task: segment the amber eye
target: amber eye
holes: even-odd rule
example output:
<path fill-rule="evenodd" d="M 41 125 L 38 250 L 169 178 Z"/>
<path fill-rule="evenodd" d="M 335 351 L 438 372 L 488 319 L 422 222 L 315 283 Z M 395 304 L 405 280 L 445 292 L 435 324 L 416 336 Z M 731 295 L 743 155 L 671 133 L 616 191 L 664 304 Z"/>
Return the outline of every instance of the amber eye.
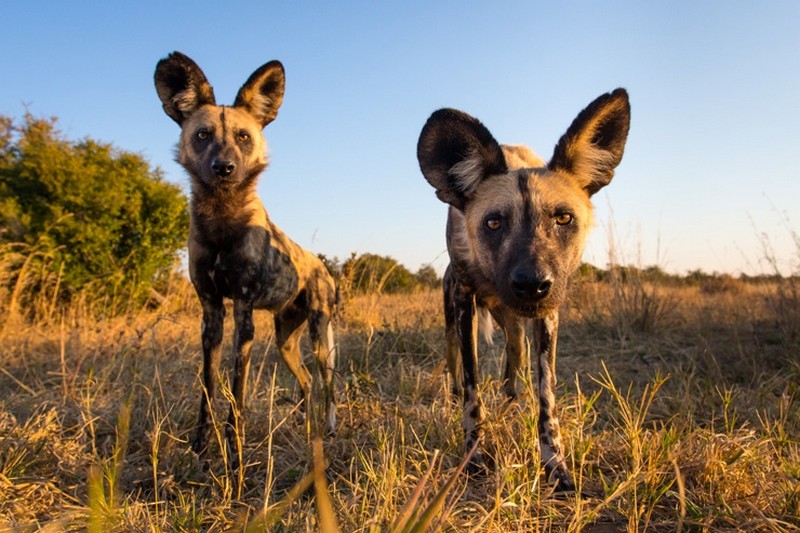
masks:
<path fill-rule="evenodd" d="M 245 131 L 240 131 L 238 134 L 238 140 L 241 142 L 247 142 L 249 141 L 251 137 L 249 133 Z"/>
<path fill-rule="evenodd" d="M 207 140 L 210 136 L 210 132 L 207 130 L 203 129 L 196 131 L 196 137 L 197 139 L 202 141 Z"/>
<path fill-rule="evenodd" d="M 495 231 L 500 229 L 502 225 L 500 219 L 496 218 L 490 218 L 485 221 L 485 223 L 486 227 L 491 230 Z"/>
<path fill-rule="evenodd" d="M 570 224 L 574 218 L 572 214 L 568 213 L 560 213 L 555 216 L 555 220 L 556 224 L 562 226 Z"/>

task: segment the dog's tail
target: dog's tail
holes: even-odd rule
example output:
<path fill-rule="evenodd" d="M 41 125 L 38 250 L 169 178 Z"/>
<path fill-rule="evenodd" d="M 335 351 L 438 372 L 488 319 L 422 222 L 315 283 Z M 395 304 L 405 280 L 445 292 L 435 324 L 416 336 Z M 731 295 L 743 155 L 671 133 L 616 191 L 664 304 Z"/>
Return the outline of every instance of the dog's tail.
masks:
<path fill-rule="evenodd" d="M 482 337 L 483 337 L 487 344 L 492 345 L 493 343 L 493 337 L 495 325 L 491 314 L 487 308 L 482 307 L 478 307 L 477 311 L 478 317 L 478 329 Z"/>

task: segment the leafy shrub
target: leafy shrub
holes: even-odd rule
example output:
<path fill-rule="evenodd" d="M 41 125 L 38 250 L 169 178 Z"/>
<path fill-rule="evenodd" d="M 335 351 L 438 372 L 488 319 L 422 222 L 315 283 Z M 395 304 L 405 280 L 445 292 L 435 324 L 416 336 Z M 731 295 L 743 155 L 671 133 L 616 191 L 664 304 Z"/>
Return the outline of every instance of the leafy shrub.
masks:
<path fill-rule="evenodd" d="M 159 278 L 169 273 L 174 266 L 179 249 L 184 245 L 188 226 L 187 200 L 177 186 L 166 183 L 160 170 L 151 168 L 143 157 L 88 138 L 78 141 L 67 140 L 56 128 L 56 119 L 40 119 L 27 113 L 19 126 L 10 117 L 0 116 L 0 246 L 0 264 L 8 270 L 2 278 L 5 290 L 16 296 L 10 303 L 35 314 L 34 300 L 43 292 L 52 291 L 46 299 L 59 303 L 69 302 L 82 295 L 113 313 L 143 302 Z"/>
<path fill-rule="evenodd" d="M 424 265 L 414 274 L 396 260 L 390 257 L 367 253 L 360 255 L 353 253 L 339 268 L 337 260 L 330 261 L 326 259 L 329 270 L 339 271 L 334 275 L 341 286 L 349 294 L 382 293 L 394 294 L 401 293 L 410 293 L 423 288 L 436 288 L 440 286 L 441 281 L 432 265 Z"/>

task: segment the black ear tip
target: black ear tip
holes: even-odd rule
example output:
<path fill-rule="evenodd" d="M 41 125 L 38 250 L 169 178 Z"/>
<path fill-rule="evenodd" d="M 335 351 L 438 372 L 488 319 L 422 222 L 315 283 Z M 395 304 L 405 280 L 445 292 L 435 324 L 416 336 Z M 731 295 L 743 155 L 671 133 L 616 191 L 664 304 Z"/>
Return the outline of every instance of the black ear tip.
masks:
<path fill-rule="evenodd" d="M 259 86 L 261 92 L 268 92 L 283 95 L 285 88 L 285 70 L 281 62 L 277 60 L 272 60 L 262 65 L 252 73 L 243 86 L 242 89 L 246 87 Z M 240 88 L 240 93 L 238 94 L 234 105 L 241 104 L 242 93 Z"/>
<path fill-rule="evenodd" d="M 629 99 L 629 95 L 626 89 L 621 87 L 616 89 L 610 93 L 610 99 L 620 101 L 625 107 L 629 108 L 630 106 Z"/>
<path fill-rule="evenodd" d="M 433 112 L 428 120 L 438 120 L 452 118 L 457 118 L 465 116 L 465 113 L 455 109 L 451 108 L 442 108 Z"/>
<path fill-rule="evenodd" d="M 248 79 L 248 82 L 253 81 L 268 73 L 273 77 L 278 76 L 281 78 L 285 78 L 285 69 L 282 63 L 277 60 L 272 60 L 260 66 Z"/>
<path fill-rule="evenodd" d="M 191 62 L 191 60 L 189 57 L 178 51 L 173 51 L 159 61 L 158 65 L 160 66 L 166 64 L 174 63 L 178 63 L 185 64 Z"/>
<path fill-rule="evenodd" d="M 429 124 L 445 123 L 450 124 L 470 124 L 479 123 L 479 121 L 470 115 L 462 111 L 451 108 L 442 108 L 433 112 L 426 123 L 426 127 Z"/>
<path fill-rule="evenodd" d="M 157 65 L 157 71 L 161 69 L 169 69 L 172 71 L 198 71 L 202 72 L 196 62 L 186 55 L 178 51 L 173 51 L 164 58 L 159 61 Z"/>
<path fill-rule="evenodd" d="M 285 68 L 282 63 L 278 60 L 273 60 L 267 63 L 267 65 L 271 68 L 278 70 L 283 74 L 285 74 Z"/>

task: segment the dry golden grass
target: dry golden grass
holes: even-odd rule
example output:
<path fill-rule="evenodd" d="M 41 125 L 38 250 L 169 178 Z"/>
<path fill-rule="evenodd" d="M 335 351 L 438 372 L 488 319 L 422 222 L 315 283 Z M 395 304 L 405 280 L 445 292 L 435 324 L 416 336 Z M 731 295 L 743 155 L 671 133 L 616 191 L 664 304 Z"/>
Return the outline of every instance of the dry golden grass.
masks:
<path fill-rule="evenodd" d="M 487 405 L 487 447 L 498 467 L 488 478 L 468 480 L 459 470 L 462 452 L 459 406 L 451 400 L 442 354 L 443 332 L 440 292 L 400 296 L 373 294 L 346 301 L 339 319 L 338 434 L 316 451 L 317 465 L 327 461 L 327 476 L 315 475 L 295 405 L 300 393 L 275 352 L 269 315 L 258 315 L 248 402 L 243 471 L 229 472 L 218 439 L 210 452 L 210 468 L 206 472 L 187 444 L 199 403 L 199 310 L 187 288 L 175 287 L 158 309 L 99 321 L 77 310 L 43 324 L 15 323 L 3 333 L 0 376 L 0 530 L 177 531 L 430 531 L 800 531 L 800 364 L 796 316 L 773 304 L 781 293 L 773 286 L 732 285 L 714 289 L 579 283 L 564 316 L 559 349 L 559 403 L 565 442 L 581 494 L 557 499 L 543 481 L 537 442 L 535 396 L 530 388 L 518 404 L 504 405 L 498 379 L 500 345 L 486 347 L 482 359 L 484 399 Z M 217 429 L 228 408 L 224 397 L 216 405 Z M 222 366 L 225 376 L 231 365 L 226 351 Z"/>

